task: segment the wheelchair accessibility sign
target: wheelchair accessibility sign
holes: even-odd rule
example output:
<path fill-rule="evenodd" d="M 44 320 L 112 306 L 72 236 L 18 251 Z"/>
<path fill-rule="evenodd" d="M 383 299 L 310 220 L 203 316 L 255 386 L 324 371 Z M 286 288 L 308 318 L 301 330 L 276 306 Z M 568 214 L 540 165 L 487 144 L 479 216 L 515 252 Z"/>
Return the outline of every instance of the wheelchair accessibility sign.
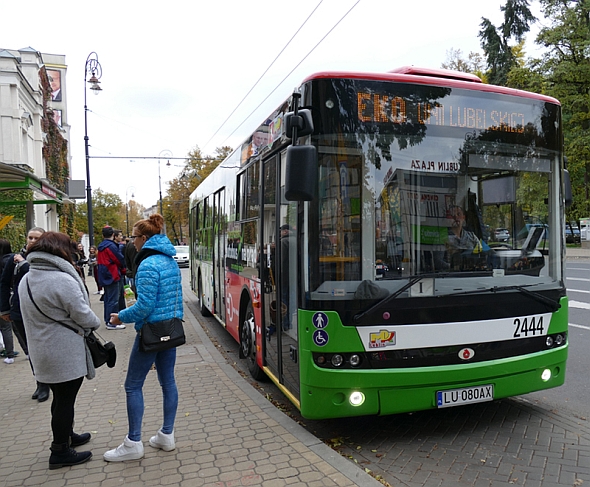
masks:
<path fill-rule="evenodd" d="M 327 332 L 321 329 L 318 329 L 314 331 L 313 336 L 313 340 L 316 345 L 322 347 L 326 345 L 328 343 L 329 337 Z"/>

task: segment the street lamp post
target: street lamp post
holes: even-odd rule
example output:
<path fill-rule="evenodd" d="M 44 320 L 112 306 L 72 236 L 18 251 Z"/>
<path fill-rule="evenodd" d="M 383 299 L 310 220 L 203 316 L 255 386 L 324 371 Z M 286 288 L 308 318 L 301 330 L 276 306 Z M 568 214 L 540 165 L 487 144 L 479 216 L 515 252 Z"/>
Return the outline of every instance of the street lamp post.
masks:
<path fill-rule="evenodd" d="M 163 217 L 163 210 L 162 189 L 161 183 L 160 162 L 160 158 L 169 158 L 173 156 L 172 152 L 169 150 L 162 150 L 159 155 L 158 158 L 158 165 L 159 187 L 159 199 L 160 213 Z M 169 159 L 167 163 L 169 166 Z"/>
<path fill-rule="evenodd" d="M 100 79 L 102 75 L 102 69 L 95 52 L 91 52 L 88 56 L 85 65 L 84 101 L 84 124 L 85 134 L 84 138 L 85 144 L 86 180 L 87 185 L 86 188 L 87 203 L 88 225 L 89 245 L 94 246 L 94 240 L 93 217 L 92 208 L 92 193 L 90 179 L 89 142 L 87 124 L 87 83 L 90 83 L 90 88 L 97 95 L 101 90 L 99 78 Z M 88 79 L 89 74 L 90 78 Z"/>
<path fill-rule="evenodd" d="M 128 187 L 126 190 L 126 236 L 129 237 L 129 207 L 128 192 L 131 188 L 131 197 L 134 198 L 134 193 L 135 189 L 132 185 L 132 187 Z"/>

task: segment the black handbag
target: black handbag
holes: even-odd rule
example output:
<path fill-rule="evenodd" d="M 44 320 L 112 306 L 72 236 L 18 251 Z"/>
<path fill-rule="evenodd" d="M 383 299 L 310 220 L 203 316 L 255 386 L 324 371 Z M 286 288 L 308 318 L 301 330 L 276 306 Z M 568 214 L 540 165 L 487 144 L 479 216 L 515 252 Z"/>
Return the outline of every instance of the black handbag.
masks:
<path fill-rule="evenodd" d="M 145 323 L 140 330 L 140 341 L 139 345 L 142 352 L 157 352 L 177 347 L 186 343 L 186 339 L 182 322 L 184 321 L 176 317 L 175 318 L 153 323 Z"/>
<path fill-rule="evenodd" d="M 111 341 L 103 343 L 98 335 L 91 331 L 88 335 L 84 335 L 85 342 L 87 347 L 90 352 L 93 362 L 94 367 L 98 368 L 106 363 L 109 368 L 113 368 L 116 363 L 116 351 L 114 343 L 110 342 Z M 40 309 L 34 300 L 27 280 L 27 291 L 32 302 L 38 311 L 47 318 L 71 330 L 79 336 L 80 332 L 71 326 L 63 322 L 50 317 Z"/>
<path fill-rule="evenodd" d="M 92 331 L 84 337 L 88 348 L 92 357 L 93 363 L 95 368 L 98 368 L 106 363 L 109 368 L 114 368 L 116 361 L 116 351 L 114 343 L 109 341 L 103 344 L 98 336 Z"/>

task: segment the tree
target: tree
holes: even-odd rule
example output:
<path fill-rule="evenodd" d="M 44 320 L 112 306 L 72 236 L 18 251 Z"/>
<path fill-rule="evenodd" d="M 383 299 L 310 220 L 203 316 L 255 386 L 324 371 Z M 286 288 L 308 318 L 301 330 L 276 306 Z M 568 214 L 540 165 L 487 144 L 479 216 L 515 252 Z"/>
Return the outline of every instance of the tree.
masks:
<path fill-rule="evenodd" d="M 181 171 L 178 177 L 170 181 L 166 196 L 163 202 L 163 215 L 167 224 L 167 231 L 169 238 L 173 241 L 183 241 L 188 234 L 188 220 L 190 195 L 203 180 L 234 150 L 230 146 L 215 148 L 215 156 L 204 156 L 199 148 L 195 147 L 188 155 L 188 159 L 185 166 Z"/>
<path fill-rule="evenodd" d="M 481 29 L 479 34 L 481 45 L 485 55 L 488 71 L 488 81 L 492 84 L 506 86 L 509 71 L 517 64 L 516 57 L 509 42 L 512 38 L 519 43 L 523 41 L 524 36 L 530 29 L 530 24 L 536 21 L 529 8 L 529 0 L 507 0 L 505 5 L 501 9 L 504 13 L 504 21 L 498 29 L 486 18 L 482 18 Z"/>
<path fill-rule="evenodd" d="M 102 228 L 106 225 L 119 229 L 124 229 L 124 214 L 121 213 L 121 208 L 124 208 L 124 204 L 118 195 L 111 193 L 107 193 L 98 189 L 93 191 L 92 200 L 94 240 L 99 243 L 102 239 Z M 76 214 L 74 220 L 74 225 L 75 229 L 82 233 L 87 233 L 88 224 L 87 209 L 86 202 L 76 204 Z"/>
<path fill-rule="evenodd" d="M 576 220 L 590 216 L 590 36 L 590 2 L 586 0 L 575 1 L 561 0 L 541 0 L 542 11 L 550 25 L 542 28 L 536 40 L 540 44 L 547 50 L 541 61 L 539 69 L 546 79 L 546 93 L 558 99 L 562 104 L 562 113 L 564 133 L 564 150 L 568 160 L 568 168 L 571 174 L 574 203 L 568 211 L 568 220 Z"/>
<path fill-rule="evenodd" d="M 125 208 L 125 204 L 123 202 L 123 208 L 124 218 L 126 221 L 128 216 L 129 224 L 129 233 L 131 233 L 131 230 L 136 222 L 143 219 L 143 212 L 145 211 L 145 207 L 137 202 L 133 200 L 129 200 L 127 203 L 129 209 Z M 125 227 L 121 229 L 127 234 L 127 223 L 125 223 Z"/>
<path fill-rule="evenodd" d="M 447 51 L 447 60 L 440 65 L 444 69 L 448 69 L 463 72 L 474 74 L 478 76 L 482 79 L 485 77 L 484 68 L 484 62 L 480 53 L 474 52 L 470 52 L 467 59 L 464 58 L 461 49 L 456 49 L 452 48 Z"/>

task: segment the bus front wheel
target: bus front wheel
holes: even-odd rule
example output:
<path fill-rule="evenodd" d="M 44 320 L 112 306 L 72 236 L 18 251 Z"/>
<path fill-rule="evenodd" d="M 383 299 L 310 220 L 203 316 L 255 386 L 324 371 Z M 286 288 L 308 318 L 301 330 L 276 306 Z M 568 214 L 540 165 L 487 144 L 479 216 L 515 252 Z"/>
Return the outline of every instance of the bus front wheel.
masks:
<path fill-rule="evenodd" d="M 255 323 L 252 303 L 249 302 L 244 316 L 244 320 L 241 327 L 240 338 L 241 355 L 246 359 L 249 371 L 252 377 L 256 380 L 262 380 L 265 375 L 264 373 L 257 363 L 256 358 L 255 327 Z"/>

